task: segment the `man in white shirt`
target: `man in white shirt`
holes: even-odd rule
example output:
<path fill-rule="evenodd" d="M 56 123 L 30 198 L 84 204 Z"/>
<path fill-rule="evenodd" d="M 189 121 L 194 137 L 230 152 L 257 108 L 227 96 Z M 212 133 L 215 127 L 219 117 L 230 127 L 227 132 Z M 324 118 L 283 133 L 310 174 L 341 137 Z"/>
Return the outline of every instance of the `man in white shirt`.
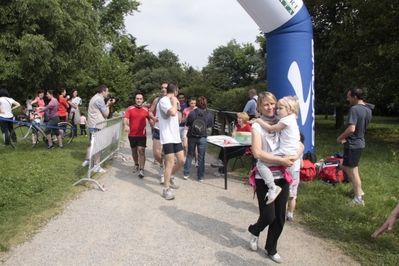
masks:
<path fill-rule="evenodd" d="M 178 117 L 179 102 L 176 96 L 179 91 L 178 86 L 172 82 L 167 85 L 167 94 L 158 101 L 157 109 L 156 113 L 159 120 L 160 139 L 165 157 L 164 184 L 163 197 L 167 200 L 172 200 L 175 198 L 170 188 L 176 189 L 180 187 L 176 182 L 175 173 L 184 165 L 184 156 L 182 143 L 179 132 L 179 115 Z M 176 164 L 175 162 L 174 157 L 178 158 Z"/>

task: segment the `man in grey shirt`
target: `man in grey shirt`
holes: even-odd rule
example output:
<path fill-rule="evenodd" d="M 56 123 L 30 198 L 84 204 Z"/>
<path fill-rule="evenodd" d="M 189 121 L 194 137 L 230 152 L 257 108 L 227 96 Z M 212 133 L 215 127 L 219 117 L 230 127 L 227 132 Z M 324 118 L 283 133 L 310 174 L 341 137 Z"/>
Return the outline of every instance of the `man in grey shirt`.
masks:
<path fill-rule="evenodd" d="M 366 129 L 372 117 L 371 105 L 364 103 L 364 93 L 362 89 L 357 87 L 355 87 L 347 92 L 347 99 L 352 107 L 350 108 L 347 119 L 346 129 L 337 139 L 338 144 L 344 144 L 344 156 L 342 164 L 342 168 L 348 176 L 352 183 L 352 188 L 349 192 L 354 194 L 354 199 L 348 204 L 353 205 L 366 206 L 362 198 L 364 193 L 361 187 L 361 181 L 359 173 L 358 166 L 362 152 L 365 147 L 365 137 L 364 137 Z"/>

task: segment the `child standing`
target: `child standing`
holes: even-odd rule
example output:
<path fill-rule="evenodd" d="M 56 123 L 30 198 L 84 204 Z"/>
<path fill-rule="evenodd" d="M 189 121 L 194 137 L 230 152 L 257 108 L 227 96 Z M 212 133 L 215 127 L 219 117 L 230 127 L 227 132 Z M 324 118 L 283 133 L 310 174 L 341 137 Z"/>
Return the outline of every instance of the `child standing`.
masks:
<path fill-rule="evenodd" d="M 86 123 L 87 121 L 85 115 L 84 117 L 84 113 L 82 110 L 80 117 L 79 122 L 81 133 L 81 137 L 83 134 L 83 132 L 86 137 L 87 137 L 86 127 Z"/>
<path fill-rule="evenodd" d="M 292 96 L 286 96 L 279 100 L 277 104 L 277 114 L 279 121 L 276 125 L 271 125 L 259 118 L 254 120 L 269 132 L 280 132 L 280 146 L 278 147 L 273 143 L 269 143 L 270 147 L 274 147 L 274 148 L 271 154 L 278 156 L 284 156 L 297 155 L 300 145 L 300 132 L 297 123 L 297 119 L 299 108 L 299 103 L 297 98 Z M 269 167 L 274 166 L 273 164 L 258 161 L 257 166 L 259 172 L 268 187 L 267 200 L 266 204 L 270 204 L 274 201 L 281 191 L 280 187 L 275 185 L 273 175 Z M 292 167 L 288 168 L 291 174 L 300 170 L 300 160 L 297 160 Z"/>

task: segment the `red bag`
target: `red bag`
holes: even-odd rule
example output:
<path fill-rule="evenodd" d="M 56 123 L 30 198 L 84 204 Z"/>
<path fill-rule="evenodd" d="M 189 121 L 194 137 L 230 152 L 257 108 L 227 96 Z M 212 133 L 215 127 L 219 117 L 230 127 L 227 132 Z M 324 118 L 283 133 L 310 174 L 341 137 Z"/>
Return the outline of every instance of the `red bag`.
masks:
<path fill-rule="evenodd" d="M 300 181 L 312 181 L 316 176 L 316 167 L 312 161 L 306 159 L 304 160 L 303 161 L 303 166 L 300 170 Z"/>
<path fill-rule="evenodd" d="M 324 162 L 321 170 L 319 174 L 319 177 L 325 181 L 331 183 L 336 183 L 343 182 L 344 180 L 344 175 L 343 171 L 340 167 L 340 164 L 342 160 L 341 158 L 327 158 Z"/>

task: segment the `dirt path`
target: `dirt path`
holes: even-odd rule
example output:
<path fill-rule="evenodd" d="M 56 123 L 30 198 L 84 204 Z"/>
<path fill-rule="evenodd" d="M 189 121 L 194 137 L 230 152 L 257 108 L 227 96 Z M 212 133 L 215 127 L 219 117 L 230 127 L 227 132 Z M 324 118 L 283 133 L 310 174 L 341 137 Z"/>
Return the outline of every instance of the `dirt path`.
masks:
<path fill-rule="evenodd" d="M 249 247 L 249 234 L 247 230 L 248 225 L 256 221 L 258 214 L 256 200 L 252 198 L 252 189 L 245 180 L 229 174 L 228 190 L 224 190 L 224 179 L 212 176 L 213 170 L 208 164 L 214 159 L 207 155 L 206 173 L 203 184 L 197 181 L 194 166 L 189 180 L 183 180 L 181 171 L 179 177 L 180 188 L 174 191 L 176 199 L 172 201 L 166 201 L 161 197 L 162 188 L 157 177 L 159 165 L 153 165 L 152 144 L 149 138 L 147 147 L 146 178 L 140 179 L 132 171 L 133 162 L 114 161 L 105 174 L 95 177 L 107 189 L 105 193 L 95 189 L 86 192 L 78 199 L 68 204 L 62 214 L 52 220 L 36 235 L 29 241 L 12 249 L 8 258 L 0 265 L 277 265 L 264 254 L 265 232 L 260 235 L 258 252 L 251 251 Z M 286 265 L 360 265 L 331 244 L 310 234 L 302 227 L 297 224 L 287 222 L 279 242 L 278 251 Z M 130 157 L 130 149 L 124 148 L 121 152 Z"/>

